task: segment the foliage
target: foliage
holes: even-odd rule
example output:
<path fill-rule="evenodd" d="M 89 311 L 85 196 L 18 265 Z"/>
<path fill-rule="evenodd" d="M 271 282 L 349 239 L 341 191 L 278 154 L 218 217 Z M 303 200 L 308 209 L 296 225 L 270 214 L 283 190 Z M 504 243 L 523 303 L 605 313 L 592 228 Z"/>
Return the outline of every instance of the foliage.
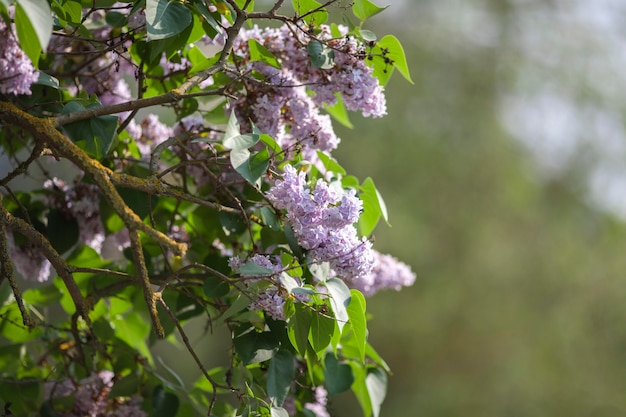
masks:
<path fill-rule="evenodd" d="M 294 0 L 291 8 L 280 0 L 262 9 L 249 0 L 112 2 L 1 0 L 1 62 L 8 70 L 0 81 L 0 149 L 10 167 L 0 180 L 0 336 L 0 400 L 6 415 L 102 415 L 325 416 L 331 397 L 352 389 L 366 417 L 377 416 L 386 393 L 388 366 L 367 341 L 366 297 L 384 289 L 411 285 L 416 277 L 406 264 L 372 249 L 371 234 L 381 219 L 387 220 L 386 206 L 371 177 L 361 181 L 348 174 L 330 154 L 339 144 L 331 119 L 350 126 L 348 111 L 357 111 L 369 118 L 386 114 L 384 85 L 395 68 L 411 82 L 402 46 L 391 34 L 377 40 L 373 32 L 362 28 L 366 19 L 384 10 L 368 0 L 358 0 L 347 10 L 337 1 Z M 201 321 L 212 333 L 224 328 L 229 335 L 227 363 L 210 369 L 192 344 L 188 323 Z M 151 349 L 160 338 L 183 348 L 201 375 L 190 385 L 180 375 L 180 371 L 154 357 Z M 325 24 L 334 9 L 353 12 L 351 27 Z M 34 190 L 21 189 L 16 180 L 29 177 L 41 178 Z M 41 283 L 24 285 L 20 278 Z"/>

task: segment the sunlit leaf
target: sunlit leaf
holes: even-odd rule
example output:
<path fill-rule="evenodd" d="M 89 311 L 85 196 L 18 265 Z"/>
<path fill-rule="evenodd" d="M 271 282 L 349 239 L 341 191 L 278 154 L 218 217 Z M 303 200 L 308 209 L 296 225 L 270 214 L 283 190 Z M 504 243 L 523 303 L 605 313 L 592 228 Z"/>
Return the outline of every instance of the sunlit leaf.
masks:
<path fill-rule="evenodd" d="M 161 0 L 146 0 L 146 7 L 145 11 L 148 40 L 151 41 L 168 38 L 177 35 L 187 28 L 191 24 L 192 20 L 191 12 L 182 4 L 177 1 Z"/>

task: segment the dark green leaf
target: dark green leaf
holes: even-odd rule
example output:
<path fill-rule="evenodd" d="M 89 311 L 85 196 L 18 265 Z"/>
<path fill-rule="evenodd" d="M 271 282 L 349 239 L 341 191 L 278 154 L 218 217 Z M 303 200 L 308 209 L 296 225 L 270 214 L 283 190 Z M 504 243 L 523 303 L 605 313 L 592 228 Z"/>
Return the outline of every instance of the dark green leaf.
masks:
<path fill-rule="evenodd" d="M 59 210 L 54 209 L 49 211 L 47 219 L 47 236 L 51 244 L 61 255 L 73 247 L 77 243 L 79 236 L 79 227 L 76 219 Z"/>
<path fill-rule="evenodd" d="M 140 379 L 136 372 L 132 372 L 121 379 L 115 382 L 109 394 L 109 398 L 122 397 L 129 397 L 136 393 L 140 385 Z"/>
<path fill-rule="evenodd" d="M 226 311 L 220 316 L 216 322 L 216 326 L 221 325 L 225 321 L 249 306 L 250 302 L 250 298 L 243 294 L 239 294 L 239 295 Z"/>
<path fill-rule="evenodd" d="M 108 24 L 114 27 L 122 27 L 127 24 L 127 20 L 126 15 L 115 11 L 111 11 L 106 14 L 105 19 Z"/>
<path fill-rule="evenodd" d="M 325 366 L 324 371 L 324 378 L 326 387 L 327 387 L 329 396 L 333 396 L 348 390 L 352 385 L 354 381 L 354 376 L 351 367 L 347 364 L 340 364 L 333 352 L 327 352 L 324 363 Z"/>
<path fill-rule="evenodd" d="M 146 9 L 145 13 L 146 17 L 148 41 L 152 41 L 172 37 L 184 31 L 192 23 L 192 14 L 185 6 L 177 1 L 159 0 L 146 0 Z"/>
<path fill-rule="evenodd" d="M 259 332 L 252 330 L 234 339 L 233 342 L 236 350 L 240 358 L 246 365 L 256 363 L 264 362 L 272 358 L 279 349 L 279 343 L 275 336 L 270 332 Z"/>
<path fill-rule="evenodd" d="M 272 358 L 270 361 L 267 377 L 267 393 L 272 403 L 272 405 L 281 407 L 289 391 L 290 387 L 295 375 L 295 367 L 293 355 L 288 350 L 280 349 Z"/>
<path fill-rule="evenodd" d="M 154 389 L 152 397 L 152 403 L 153 411 L 152 416 L 157 417 L 171 417 L 176 416 L 180 403 L 178 397 L 174 394 L 168 391 L 166 391 L 164 387 L 159 385 Z"/>
<path fill-rule="evenodd" d="M 92 156 L 97 159 L 101 159 L 108 154 L 115 138 L 118 121 L 118 117 L 111 115 L 105 115 L 65 125 L 63 127 L 70 139 L 79 145 Z M 78 102 L 72 101 L 64 106 L 62 113 L 67 114 L 85 110 L 85 108 Z M 87 106 L 87 109 L 96 107 L 100 107 L 99 103 Z"/>
<path fill-rule="evenodd" d="M 221 211 L 218 216 L 223 229 L 227 236 L 234 234 L 239 234 L 243 233 L 246 229 L 246 224 L 242 217 L 236 214 Z"/>
<path fill-rule="evenodd" d="M 334 65 L 334 51 L 325 45 L 320 42 L 316 40 L 311 40 L 307 45 L 307 50 L 311 64 L 315 68 L 326 69 L 331 69 Z"/>
<path fill-rule="evenodd" d="M 213 276 L 208 276 L 205 280 L 203 284 L 203 288 L 204 294 L 208 297 L 213 298 L 217 298 L 225 296 L 229 292 L 230 288 L 229 284 L 225 282 L 221 279 L 217 277 Z"/>
<path fill-rule="evenodd" d="M 299 303 L 295 303 L 295 314 L 289 319 L 288 330 L 289 339 L 296 350 L 304 357 L 306 353 L 308 344 L 308 336 L 310 331 L 312 319 L 312 311 Z"/>
<path fill-rule="evenodd" d="M 309 334 L 309 340 L 313 349 L 319 358 L 330 344 L 331 340 L 336 329 L 336 323 L 334 319 L 318 313 L 313 313 L 312 317 L 310 333 Z"/>

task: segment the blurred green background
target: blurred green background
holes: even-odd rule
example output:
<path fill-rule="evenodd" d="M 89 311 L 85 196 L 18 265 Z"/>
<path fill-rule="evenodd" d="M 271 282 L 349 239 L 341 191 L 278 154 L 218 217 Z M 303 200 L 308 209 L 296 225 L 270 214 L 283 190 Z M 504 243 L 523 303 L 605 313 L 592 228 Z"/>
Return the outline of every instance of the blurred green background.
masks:
<path fill-rule="evenodd" d="M 380 121 L 353 117 L 354 130 L 338 129 L 343 142 L 334 154 L 348 172 L 362 178 L 372 176 L 387 202 L 392 228 L 380 224 L 375 233 L 375 247 L 411 264 L 418 277 L 414 286 L 399 292 L 380 293 L 369 300 L 370 340 L 388 362 L 393 372 L 382 417 L 419 416 L 626 416 L 626 257 L 624 251 L 626 232 L 621 211 L 625 138 L 623 120 L 626 105 L 623 74 L 626 3 L 618 1 L 388 0 L 389 9 L 365 25 L 380 36 L 393 32 L 405 47 L 415 85 L 409 85 L 397 72 L 388 86 L 388 116 Z M 353 398 L 348 394 L 332 401 L 331 411 L 338 416 L 358 416 L 360 412 Z"/>

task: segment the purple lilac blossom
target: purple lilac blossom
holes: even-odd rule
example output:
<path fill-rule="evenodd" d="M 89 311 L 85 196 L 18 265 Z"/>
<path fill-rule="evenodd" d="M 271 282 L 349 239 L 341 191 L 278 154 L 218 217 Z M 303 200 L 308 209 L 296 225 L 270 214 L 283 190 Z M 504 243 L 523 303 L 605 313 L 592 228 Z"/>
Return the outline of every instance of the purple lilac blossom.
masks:
<path fill-rule="evenodd" d="M 20 48 L 15 36 L 9 25 L 0 16 L 0 94 L 20 94 L 31 95 L 31 85 L 38 80 L 38 74 L 33 66 L 31 61 Z"/>
<path fill-rule="evenodd" d="M 304 408 L 309 410 L 313 412 L 316 417 L 331 417 L 327 409 L 327 398 L 328 394 L 326 389 L 322 386 L 318 386 L 313 389 L 313 392 L 315 401 L 304 405 Z"/>
<path fill-rule="evenodd" d="M 108 398 L 114 383 L 114 373 L 106 370 L 90 376 L 76 383 L 69 380 L 48 382 L 45 386 L 46 398 L 73 397 L 73 408 L 66 412 L 55 410 L 60 415 L 67 417 L 98 417 L 102 416 L 121 417 L 147 417 L 146 413 L 141 408 L 142 396 Z"/>
<path fill-rule="evenodd" d="M 350 287 L 360 290 L 365 296 L 370 296 L 381 290 L 388 289 L 394 289 L 398 291 L 404 287 L 413 285 L 415 281 L 416 276 L 409 266 L 390 255 L 384 254 L 374 251 L 374 266 L 371 272 L 362 279 L 358 280 L 348 280 L 347 283 Z"/>
<path fill-rule="evenodd" d="M 267 197 L 277 209 L 285 210 L 288 223 L 292 228 L 300 246 L 308 251 L 308 256 L 316 263 L 328 262 L 335 273 L 342 279 L 358 280 L 368 275 L 372 270 L 374 259 L 370 241 L 365 238 L 359 239 L 354 223 L 358 220 L 362 202 L 353 191 L 344 192 L 331 187 L 322 179 L 318 180 L 313 190 L 307 185 L 305 173 L 296 171 L 293 166 L 287 165 L 284 169 L 283 180 L 277 180 L 267 193 Z"/>
<path fill-rule="evenodd" d="M 320 107 L 336 103 L 336 93 L 340 94 L 349 110 L 360 111 L 364 116 L 379 117 L 386 114 L 386 103 L 383 88 L 372 74 L 372 70 L 362 58 L 365 53 L 364 46 L 351 36 L 332 39 L 329 26 L 323 25 L 317 37 L 335 50 L 335 64 L 331 69 L 322 70 L 311 66 L 306 46 L 310 39 L 305 29 L 288 24 L 278 28 L 261 29 L 257 26 L 241 31 L 234 45 L 234 52 L 242 61 L 244 70 L 257 71 L 267 78 L 262 82 L 247 81 L 246 94 L 234 103 L 234 109 L 243 127 L 249 126 L 247 120 L 252 120 L 260 130 L 273 136 L 285 150 L 298 143 L 303 147 L 304 158 L 315 160 L 315 151 L 319 149 L 328 152 L 336 148 L 340 140 L 335 134 L 329 116 L 320 112 Z M 264 63 L 251 61 L 248 42 L 251 38 L 265 46 L 281 63 L 282 68 L 278 69 Z M 347 35 L 347 28 L 340 27 L 341 34 Z"/>
<path fill-rule="evenodd" d="M 100 218 L 99 205 L 99 191 L 97 185 L 76 182 L 72 187 L 63 181 L 56 178 L 51 180 L 47 180 L 44 184 L 44 188 L 58 191 L 48 196 L 47 201 L 47 205 L 60 210 L 73 218 L 77 221 L 79 228 L 79 242 L 93 248 L 96 252 L 100 252 L 105 238 L 104 228 Z"/>
<path fill-rule="evenodd" d="M 36 246 L 29 243 L 23 244 L 18 246 L 15 242 L 13 233 L 9 230 L 7 233 L 7 238 L 10 257 L 17 272 L 26 280 L 34 280 L 38 282 L 46 282 L 50 278 L 52 265 L 50 263 Z"/>

